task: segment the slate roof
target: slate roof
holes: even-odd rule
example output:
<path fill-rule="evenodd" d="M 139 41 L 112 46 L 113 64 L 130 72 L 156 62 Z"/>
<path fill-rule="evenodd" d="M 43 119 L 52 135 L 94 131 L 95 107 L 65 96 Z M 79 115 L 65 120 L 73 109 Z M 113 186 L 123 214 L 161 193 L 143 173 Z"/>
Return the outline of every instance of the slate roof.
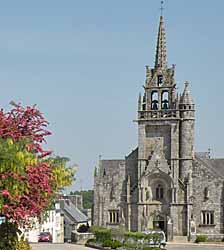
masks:
<path fill-rule="evenodd" d="M 75 206 L 72 202 L 68 200 L 64 200 L 63 203 L 64 203 L 63 206 L 63 210 L 66 215 L 69 215 L 66 217 L 69 217 L 70 222 L 71 222 L 75 223 L 73 222 L 79 223 L 86 222 L 88 221 L 88 217 Z"/>
<path fill-rule="evenodd" d="M 102 160 L 102 166 L 103 168 L 112 169 L 117 169 L 120 165 L 125 163 L 125 160 Z"/>
<path fill-rule="evenodd" d="M 224 177 L 224 159 L 213 159 L 206 157 L 201 157 L 201 155 L 197 155 L 196 153 L 196 160 L 197 160 L 201 163 L 207 168 L 208 168 L 212 171 L 218 176 L 220 177 Z"/>

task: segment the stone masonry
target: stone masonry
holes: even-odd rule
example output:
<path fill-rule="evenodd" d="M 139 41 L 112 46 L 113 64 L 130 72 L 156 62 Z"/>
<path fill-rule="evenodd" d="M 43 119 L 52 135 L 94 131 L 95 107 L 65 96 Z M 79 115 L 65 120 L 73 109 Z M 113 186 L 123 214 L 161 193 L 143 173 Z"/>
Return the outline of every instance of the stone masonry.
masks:
<path fill-rule="evenodd" d="M 160 229 L 166 232 L 168 240 L 172 240 L 176 237 L 185 237 L 190 240 L 194 240 L 197 234 L 204 234 L 211 238 L 224 238 L 224 159 L 211 159 L 209 153 L 195 153 L 194 147 L 195 117 L 195 105 L 189 89 L 189 83 L 185 82 L 184 92 L 179 96 L 176 90 L 175 75 L 175 66 L 167 67 L 167 60 L 166 41 L 163 16 L 161 16 L 157 41 L 155 64 L 153 69 L 146 65 L 146 78 L 143 96 L 140 94 L 138 102 L 138 114 L 136 122 L 138 126 L 138 147 L 123 160 L 99 160 L 99 166 L 94 177 L 94 202 L 93 221 L 94 225 L 112 228 L 124 227 L 130 231 L 143 231 L 151 229 Z"/>

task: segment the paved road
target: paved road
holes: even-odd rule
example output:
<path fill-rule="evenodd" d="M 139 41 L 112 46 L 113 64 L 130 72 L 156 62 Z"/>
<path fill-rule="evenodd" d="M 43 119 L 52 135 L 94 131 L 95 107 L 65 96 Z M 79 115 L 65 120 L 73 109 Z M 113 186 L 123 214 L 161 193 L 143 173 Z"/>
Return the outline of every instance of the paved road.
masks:
<path fill-rule="evenodd" d="M 184 244 L 177 245 L 172 244 L 167 246 L 167 250 L 224 250 L 224 245 L 220 246 L 212 245 L 211 246 L 203 245 L 193 244 L 195 245 L 182 245 Z"/>
<path fill-rule="evenodd" d="M 36 244 L 32 244 L 32 250 L 93 250 L 92 248 L 88 248 L 83 246 L 71 244 L 53 244 L 43 243 L 40 243 Z"/>
<path fill-rule="evenodd" d="M 83 246 L 70 244 L 54 244 L 41 243 L 37 244 L 33 244 L 32 247 L 33 250 L 93 250 L 92 248 L 88 248 Z M 167 250 L 224 250 L 224 246 L 219 246 L 211 245 L 213 246 L 197 245 L 186 245 L 180 244 L 182 245 L 176 245 L 172 244 L 167 246 Z"/>

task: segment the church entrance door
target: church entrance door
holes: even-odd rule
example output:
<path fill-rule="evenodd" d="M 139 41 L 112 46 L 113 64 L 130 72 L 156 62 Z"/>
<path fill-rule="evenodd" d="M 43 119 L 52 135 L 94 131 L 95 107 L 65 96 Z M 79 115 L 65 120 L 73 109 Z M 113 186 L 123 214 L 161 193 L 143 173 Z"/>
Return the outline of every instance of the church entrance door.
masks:
<path fill-rule="evenodd" d="M 153 224 L 153 229 L 157 230 L 159 229 L 165 232 L 166 231 L 166 227 L 164 217 L 160 215 L 158 215 L 154 217 Z"/>

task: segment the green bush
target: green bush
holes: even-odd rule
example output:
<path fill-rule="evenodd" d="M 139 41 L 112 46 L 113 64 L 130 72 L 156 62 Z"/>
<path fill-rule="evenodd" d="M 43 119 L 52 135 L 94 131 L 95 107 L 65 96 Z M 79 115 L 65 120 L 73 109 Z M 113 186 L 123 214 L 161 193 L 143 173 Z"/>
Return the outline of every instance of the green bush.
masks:
<path fill-rule="evenodd" d="M 22 241 L 17 242 L 16 246 L 16 250 L 31 250 L 32 249 L 27 240 L 23 241 L 25 240 L 20 240 Z"/>
<path fill-rule="evenodd" d="M 96 241 L 96 240 L 92 238 L 93 239 L 88 239 L 86 242 L 86 244 L 95 243 Z"/>
<path fill-rule="evenodd" d="M 143 250 L 162 250 L 158 247 L 144 247 Z"/>
<path fill-rule="evenodd" d="M 105 240 L 102 245 L 104 247 L 110 247 L 112 249 L 116 249 L 124 245 L 122 244 L 124 243 L 119 242 L 121 241 L 113 240 Z"/>
<path fill-rule="evenodd" d="M 135 242 L 136 243 L 130 242 L 125 242 L 124 245 L 124 249 L 127 250 L 136 250 L 137 248 L 137 243 Z"/>
<path fill-rule="evenodd" d="M 115 240 L 114 240 L 111 247 L 112 249 L 116 249 L 123 246 L 123 243 L 119 242 L 121 241 Z"/>
<path fill-rule="evenodd" d="M 113 242 L 110 238 L 109 240 L 105 240 L 102 245 L 104 247 L 111 247 Z"/>
<path fill-rule="evenodd" d="M 95 227 L 91 229 L 91 230 L 95 236 L 97 242 L 101 243 L 107 240 L 111 240 L 111 230 L 104 228 Z"/>
<path fill-rule="evenodd" d="M 202 242 L 206 242 L 208 240 L 206 235 L 197 235 L 195 242 L 198 243 Z"/>
<path fill-rule="evenodd" d="M 136 241 L 141 239 L 145 238 L 145 234 L 140 232 L 127 232 L 124 234 L 127 239 L 130 238 Z"/>
<path fill-rule="evenodd" d="M 154 244 L 157 244 L 161 242 L 161 235 L 159 233 L 155 233 L 151 235 L 152 241 L 153 239 Z"/>
<path fill-rule="evenodd" d="M 13 224 L 14 223 L 5 222 L 0 225 L 0 250 L 16 250 L 17 239 L 17 235 L 16 234 L 18 231 L 17 225 Z"/>
<path fill-rule="evenodd" d="M 112 239 L 120 241 L 123 241 L 124 240 L 125 228 L 124 229 L 121 225 L 119 228 L 112 228 L 111 231 L 111 235 Z"/>

